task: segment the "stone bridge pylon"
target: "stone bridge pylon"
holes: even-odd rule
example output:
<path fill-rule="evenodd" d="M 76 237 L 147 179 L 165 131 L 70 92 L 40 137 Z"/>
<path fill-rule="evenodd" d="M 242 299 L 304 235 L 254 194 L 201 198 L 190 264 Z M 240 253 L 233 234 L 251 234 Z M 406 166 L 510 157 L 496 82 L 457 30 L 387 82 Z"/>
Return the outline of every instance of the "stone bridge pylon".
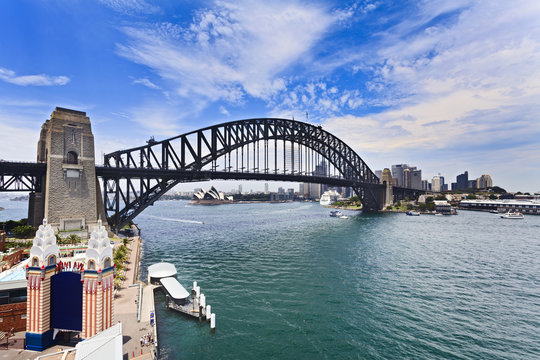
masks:
<path fill-rule="evenodd" d="M 57 107 L 52 113 L 50 119 L 45 121 L 42 126 L 38 143 L 37 156 L 38 163 L 45 163 L 47 169 L 42 182 L 41 192 L 31 192 L 29 203 L 29 224 L 38 227 L 42 222 L 44 217 L 48 219 L 49 224 L 61 231 L 67 231 L 87 237 L 88 229 L 92 229 L 97 223 L 100 213 L 105 219 L 99 182 L 96 177 L 94 147 L 94 139 L 91 128 L 90 120 L 84 112 Z"/>

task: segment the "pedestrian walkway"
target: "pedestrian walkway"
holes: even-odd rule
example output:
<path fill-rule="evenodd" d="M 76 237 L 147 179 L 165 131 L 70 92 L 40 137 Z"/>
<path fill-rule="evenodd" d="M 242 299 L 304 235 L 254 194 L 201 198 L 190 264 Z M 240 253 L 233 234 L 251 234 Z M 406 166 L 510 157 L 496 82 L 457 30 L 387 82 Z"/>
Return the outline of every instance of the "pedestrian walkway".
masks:
<path fill-rule="evenodd" d="M 145 296 L 143 296 L 142 303 L 141 320 L 137 321 L 139 294 L 139 286 L 129 286 L 138 284 L 135 273 L 138 266 L 140 253 L 139 249 L 142 245 L 140 237 L 136 236 L 130 242 L 130 254 L 125 275 L 126 279 L 117 293 L 115 300 L 115 320 L 121 322 L 123 326 L 124 344 L 123 342 L 124 354 L 124 358 L 130 359 L 134 357 L 149 356 L 148 358 L 152 358 L 151 354 L 156 353 L 154 345 L 141 346 L 141 338 L 149 334 L 154 339 L 156 339 L 153 328 L 150 324 L 150 310 L 153 310 L 153 296 L 151 297 L 152 304 L 144 304 L 149 302 Z M 141 285 L 145 291 L 144 284 Z"/>

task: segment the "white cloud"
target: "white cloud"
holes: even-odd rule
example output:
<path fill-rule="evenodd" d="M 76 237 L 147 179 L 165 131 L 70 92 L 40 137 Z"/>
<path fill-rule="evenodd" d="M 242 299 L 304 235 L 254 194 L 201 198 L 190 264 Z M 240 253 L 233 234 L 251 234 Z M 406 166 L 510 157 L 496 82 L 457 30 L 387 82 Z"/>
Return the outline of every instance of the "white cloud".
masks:
<path fill-rule="evenodd" d="M 213 9 L 207 9 L 199 12 L 188 28 L 170 24 L 162 24 L 143 27 L 126 26 L 122 29 L 131 39 L 127 44 L 118 44 L 118 53 L 122 56 L 151 68 L 163 78 L 176 84 L 175 95 L 188 98 L 195 96 L 211 101 L 222 100 L 239 103 L 243 101 L 246 95 L 262 99 L 268 99 L 274 94 L 285 89 L 287 81 L 281 74 L 309 51 L 337 19 L 334 15 L 328 13 L 325 8 L 311 3 L 309 7 L 295 1 L 264 2 L 260 1 L 242 1 L 238 2 L 218 2 Z"/>
<path fill-rule="evenodd" d="M 426 162 L 435 155 L 450 162 L 465 148 L 472 153 L 483 153 L 483 162 L 495 164 L 502 154 L 509 151 L 519 157 L 515 161 L 524 163 L 539 156 L 540 148 L 530 150 L 530 144 L 540 137 L 540 108 L 537 103 L 540 98 L 540 35 L 540 2 L 521 1 L 517 3 L 494 2 L 470 2 L 452 3 L 450 10 L 425 2 L 418 18 L 409 18 L 379 36 L 378 42 L 371 43 L 373 48 L 356 59 L 356 68 L 368 74 L 371 69 L 374 75 L 369 85 L 372 98 L 368 102 L 388 106 L 387 110 L 363 116 L 335 116 L 327 120 L 324 127 L 339 134 L 361 152 L 379 153 L 381 157 L 403 159 L 403 153 L 422 153 Z M 445 11 L 454 11 L 460 9 L 451 21 L 432 26 L 422 31 L 431 20 Z M 526 146 L 530 151 L 517 151 Z"/>
<path fill-rule="evenodd" d="M 230 116 L 230 114 L 228 110 L 223 106 L 220 106 L 219 108 L 219 112 L 224 115 L 228 117 Z"/>
<path fill-rule="evenodd" d="M 71 80 L 66 76 L 51 76 L 43 74 L 33 75 L 27 75 L 17 76 L 15 72 L 11 70 L 0 67 L 0 80 L 17 85 L 24 86 L 60 86 L 65 85 Z"/>
<path fill-rule="evenodd" d="M 132 14 L 148 14 L 160 12 L 160 8 L 154 5 L 149 4 L 147 1 L 143 0 L 98 0 L 103 4 L 118 12 L 131 15 Z"/>
<path fill-rule="evenodd" d="M 134 84 L 140 84 L 145 86 L 151 89 L 158 90 L 162 88 L 160 87 L 149 80 L 150 79 L 145 78 L 141 78 L 139 79 L 135 79 L 131 82 Z"/>

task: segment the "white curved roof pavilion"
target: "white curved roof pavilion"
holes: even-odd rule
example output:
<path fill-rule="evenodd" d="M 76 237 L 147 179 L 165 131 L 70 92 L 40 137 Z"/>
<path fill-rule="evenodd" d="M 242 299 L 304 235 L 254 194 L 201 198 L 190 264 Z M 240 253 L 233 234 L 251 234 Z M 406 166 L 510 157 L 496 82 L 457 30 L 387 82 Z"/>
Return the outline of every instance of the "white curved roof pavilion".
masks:
<path fill-rule="evenodd" d="M 148 267 L 148 276 L 153 279 L 157 279 L 157 280 L 168 277 L 176 277 L 177 273 L 177 271 L 174 265 L 170 263 L 161 262 L 152 265 Z"/>
<path fill-rule="evenodd" d="M 189 297 L 190 295 L 186 289 L 174 278 L 168 277 L 169 278 L 164 278 L 160 280 L 161 283 L 165 288 L 167 292 L 172 298 L 176 300 L 185 299 Z"/>

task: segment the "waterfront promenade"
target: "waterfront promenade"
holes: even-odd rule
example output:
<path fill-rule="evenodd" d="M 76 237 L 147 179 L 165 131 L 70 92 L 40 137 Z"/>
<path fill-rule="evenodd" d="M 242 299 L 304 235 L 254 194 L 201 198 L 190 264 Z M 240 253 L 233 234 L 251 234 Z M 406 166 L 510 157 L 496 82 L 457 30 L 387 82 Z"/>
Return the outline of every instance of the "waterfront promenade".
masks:
<path fill-rule="evenodd" d="M 143 294 L 140 323 L 137 321 L 139 294 L 139 286 L 129 286 L 138 284 L 137 275 L 140 258 L 142 242 L 141 238 L 136 236 L 129 242 L 130 250 L 130 254 L 125 273 L 126 279 L 117 293 L 115 299 L 115 321 L 122 322 L 123 332 L 123 341 L 124 359 L 130 359 L 134 357 L 138 359 L 152 359 L 153 355 L 156 351 L 156 347 L 152 345 L 146 346 L 141 346 L 140 339 L 146 335 L 151 334 L 154 339 L 156 339 L 155 332 L 150 323 L 150 311 L 154 309 L 152 287 L 143 285 Z"/>

